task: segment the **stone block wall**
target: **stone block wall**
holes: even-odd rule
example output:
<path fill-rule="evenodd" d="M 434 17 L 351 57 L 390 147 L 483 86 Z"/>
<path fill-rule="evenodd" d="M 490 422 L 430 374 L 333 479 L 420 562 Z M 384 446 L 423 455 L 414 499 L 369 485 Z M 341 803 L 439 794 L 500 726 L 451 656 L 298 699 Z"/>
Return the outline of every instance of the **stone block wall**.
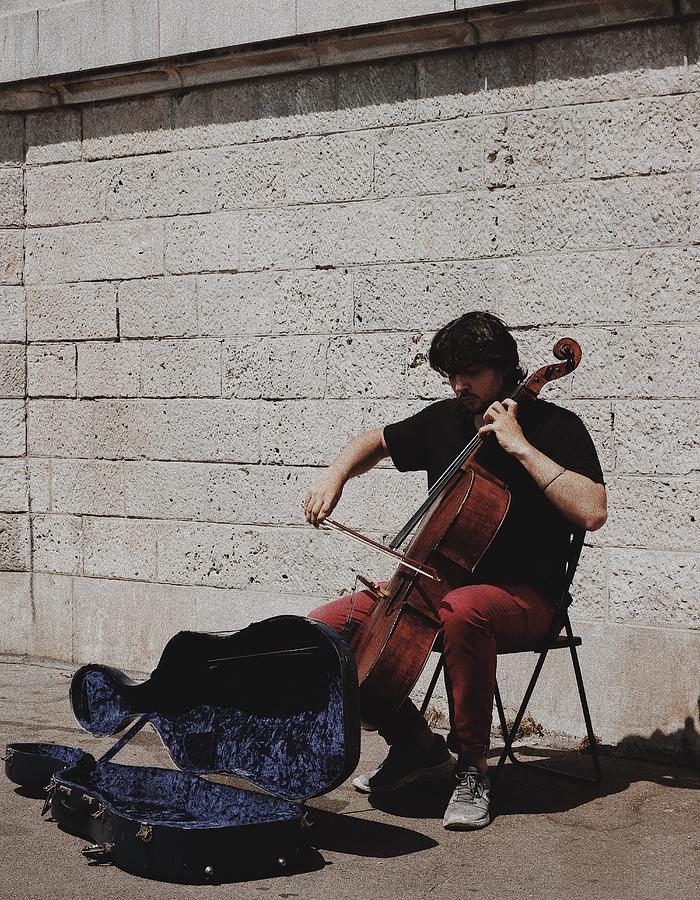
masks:
<path fill-rule="evenodd" d="M 527 367 L 548 363 L 555 339 L 570 333 L 584 347 L 581 368 L 546 394 L 579 413 L 593 434 L 606 472 L 611 521 L 589 538 L 576 582 L 574 616 L 584 639 L 584 664 L 597 732 L 610 742 L 635 734 L 689 747 L 696 739 L 698 688 L 698 303 L 700 263 L 697 179 L 700 168 L 698 26 L 693 20 L 501 44 L 0 118 L 0 588 L 5 615 L 1 651 L 82 662 L 90 659 L 148 671 L 169 634 L 180 628 L 227 629 L 282 611 L 300 612 L 353 587 L 357 572 L 377 579 L 388 573 L 383 558 L 305 524 L 300 507 L 307 487 L 351 435 L 399 419 L 448 393 L 425 359 L 434 329 L 470 308 L 489 308 L 513 326 Z M 398 530 L 425 492 L 424 475 L 400 475 L 388 464 L 348 484 L 336 518 L 383 540 Z M 557 659 L 549 669 L 532 709 L 547 727 L 581 734 L 566 661 Z M 501 670 L 517 683 L 528 660 L 507 660 Z"/>

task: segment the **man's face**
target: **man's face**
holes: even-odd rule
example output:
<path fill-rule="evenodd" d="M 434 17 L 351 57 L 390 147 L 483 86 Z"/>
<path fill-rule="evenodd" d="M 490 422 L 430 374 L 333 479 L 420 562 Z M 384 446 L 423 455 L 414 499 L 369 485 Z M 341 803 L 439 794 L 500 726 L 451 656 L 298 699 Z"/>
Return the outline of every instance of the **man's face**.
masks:
<path fill-rule="evenodd" d="M 469 412 L 476 415 L 484 412 L 492 402 L 505 399 L 505 378 L 499 370 L 489 366 L 473 365 L 464 368 L 462 372 L 449 378 L 449 383 L 458 399 Z"/>

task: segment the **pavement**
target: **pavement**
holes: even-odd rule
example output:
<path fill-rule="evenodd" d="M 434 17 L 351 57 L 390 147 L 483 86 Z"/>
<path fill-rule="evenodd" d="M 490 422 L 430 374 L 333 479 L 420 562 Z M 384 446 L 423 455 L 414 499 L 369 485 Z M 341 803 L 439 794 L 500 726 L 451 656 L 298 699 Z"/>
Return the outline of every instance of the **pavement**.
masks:
<path fill-rule="evenodd" d="M 440 823 L 448 795 L 414 790 L 376 799 L 356 792 L 349 781 L 331 793 L 310 801 L 316 850 L 307 854 L 302 870 L 269 878 L 219 885 L 185 886 L 140 879 L 109 865 L 89 864 L 79 852 L 87 841 L 67 834 L 40 816 L 41 802 L 4 778 L 0 792 L 0 897 L 15 900 L 38 900 L 174 898 L 345 898 L 410 900 L 434 895 L 444 900 L 463 898 L 548 898 L 638 900 L 699 899 L 700 824 L 700 772 L 674 763 L 603 757 L 604 781 L 597 787 L 577 784 L 508 765 L 494 790 L 494 819 L 489 827 L 479 832 L 446 832 Z M 0 662 L 0 722 L 2 746 L 12 741 L 51 742 L 76 746 L 98 755 L 114 741 L 92 737 L 77 727 L 68 703 L 71 667 Z M 550 761 L 580 773 L 586 772 L 591 760 L 562 741 L 525 738 L 520 749 L 524 758 Z M 167 766 L 172 764 L 158 737 L 146 727 L 118 757 L 118 762 Z M 378 735 L 364 733 L 360 770 L 376 768 L 386 751 Z"/>

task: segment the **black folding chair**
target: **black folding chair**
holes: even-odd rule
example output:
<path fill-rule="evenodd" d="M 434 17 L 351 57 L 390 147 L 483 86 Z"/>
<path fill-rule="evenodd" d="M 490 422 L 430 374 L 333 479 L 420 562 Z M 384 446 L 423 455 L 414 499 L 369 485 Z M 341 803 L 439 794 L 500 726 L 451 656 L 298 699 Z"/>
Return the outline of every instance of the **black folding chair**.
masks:
<path fill-rule="evenodd" d="M 499 655 L 528 652 L 538 653 L 538 659 L 526 691 L 510 730 L 507 725 L 499 688 L 496 683 L 495 699 L 504 741 L 504 747 L 492 777 L 498 777 L 506 760 L 551 774 L 582 782 L 598 784 L 602 777 L 598 748 L 594 733 L 576 648 L 582 644 L 581 638 L 573 634 L 567 608 L 572 601 L 569 591 L 579 559 L 586 532 L 576 528 L 571 537 L 563 588 L 548 635 L 543 641 L 499 651 Z M 552 650 L 569 648 L 579 694 L 587 735 L 593 770 L 593 777 L 578 775 L 548 766 L 526 762 L 516 757 L 512 746 L 548 653 Z M 421 707 L 421 713 L 425 713 L 444 664 L 443 655 L 440 651 L 440 656 Z"/>

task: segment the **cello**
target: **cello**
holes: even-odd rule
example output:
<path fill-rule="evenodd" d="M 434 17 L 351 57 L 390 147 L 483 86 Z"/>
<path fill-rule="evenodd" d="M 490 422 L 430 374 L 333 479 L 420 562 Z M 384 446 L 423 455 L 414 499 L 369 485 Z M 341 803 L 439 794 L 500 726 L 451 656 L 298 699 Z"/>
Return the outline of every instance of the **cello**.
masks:
<path fill-rule="evenodd" d="M 414 529 L 418 526 L 395 573 L 386 586 L 381 587 L 360 576 L 376 603 L 353 641 L 358 670 L 363 727 L 374 730 L 383 716 L 399 707 L 417 682 L 439 633 L 438 606 L 448 592 L 467 583 L 503 523 L 510 505 L 510 492 L 507 486 L 478 463 L 475 458 L 485 439 L 477 433 L 432 486 L 425 500 L 386 548 L 394 555 Z M 566 337 L 554 344 L 553 355 L 561 362 L 544 366 L 520 383 L 510 396 L 514 401 L 525 398 L 535 400 L 545 385 L 572 372 L 581 360 L 581 348 L 574 339 Z M 346 527 L 326 518 L 325 524 L 350 532 Z M 375 543 L 354 532 L 350 533 L 367 543 Z"/>

